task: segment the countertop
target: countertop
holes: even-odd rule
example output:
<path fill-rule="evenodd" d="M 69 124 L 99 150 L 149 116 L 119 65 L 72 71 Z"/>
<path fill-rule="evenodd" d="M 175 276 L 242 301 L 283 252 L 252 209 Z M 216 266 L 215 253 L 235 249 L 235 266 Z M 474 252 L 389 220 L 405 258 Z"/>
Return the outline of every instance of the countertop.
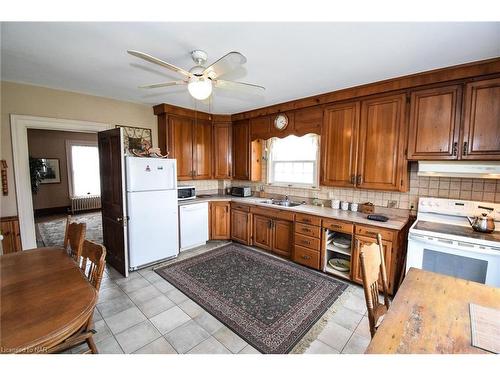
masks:
<path fill-rule="evenodd" d="M 340 209 L 333 209 L 329 207 L 322 207 L 306 204 L 293 207 L 288 207 L 273 205 L 265 202 L 266 198 L 249 197 L 243 198 L 224 195 L 210 195 L 208 196 L 201 196 L 191 200 L 180 201 L 178 205 L 184 205 L 214 201 L 227 201 L 236 202 L 275 209 L 284 210 L 300 213 L 308 214 L 351 222 L 359 224 L 363 224 L 395 230 L 401 230 L 407 223 L 409 219 L 409 213 L 405 210 L 386 209 L 379 207 L 375 208 L 377 214 L 382 214 L 390 218 L 387 222 L 380 222 L 367 219 L 367 215 L 360 212 L 345 211 Z"/>

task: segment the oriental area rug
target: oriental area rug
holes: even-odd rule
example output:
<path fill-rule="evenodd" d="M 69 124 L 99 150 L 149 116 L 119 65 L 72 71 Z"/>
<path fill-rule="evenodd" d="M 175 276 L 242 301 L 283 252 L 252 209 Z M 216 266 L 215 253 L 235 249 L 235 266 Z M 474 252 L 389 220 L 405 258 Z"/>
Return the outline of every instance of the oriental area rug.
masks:
<path fill-rule="evenodd" d="M 281 354 L 290 352 L 296 344 L 347 288 L 346 284 L 321 273 L 296 264 L 234 243 L 184 260 L 178 261 L 155 270 L 161 276 L 184 293 L 246 341 L 262 353 L 272 353 Z"/>

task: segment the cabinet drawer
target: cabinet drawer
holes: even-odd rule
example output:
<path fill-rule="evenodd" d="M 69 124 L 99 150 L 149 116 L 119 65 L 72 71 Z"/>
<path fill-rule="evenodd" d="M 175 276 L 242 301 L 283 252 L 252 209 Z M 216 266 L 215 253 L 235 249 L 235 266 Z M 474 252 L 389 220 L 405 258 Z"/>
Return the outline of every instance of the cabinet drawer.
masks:
<path fill-rule="evenodd" d="M 295 244 L 295 248 L 293 260 L 297 263 L 319 270 L 320 266 L 320 253 L 316 251 L 312 250 L 296 245 Z"/>
<path fill-rule="evenodd" d="M 298 222 L 308 224 L 310 225 L 321 226 L 321 218 L 309 215 L 301 214 L 296 214 L 295 220 Z"/>
<path fill-rule="evenodd" d="M 317 251 L 320 251 L 320 239 L 316 238 L 314 238 L 302 235 L 298 233 L 295 233 L 295 244 L 304 247 Z"/>
<path fill-rule="evenodd" d="M 335 220 L 324 219 L 323 222 L 323 227 L 334 231 L 346 233 L 350 234 L 353 233 L 353 229 L 354 225 L 353 224 Z"/>
<path fill-rule="evenodd" d="M 312 237 L 319 238 L 321 237 L 321 228 L 316 226 L 308 225 L 309 224 L 296 223 L 295 226 L 295 233 L 298 233 Z"/>
<path fill-rule="evenodd" d="M 231 203 L 231 209 L 234 209 L 246 212 L 250 212 L 250 206 L 245 205 L 243 204 L 235 203 Z"/>
<path fill-rule="evenodd" d="M 251 207 L 251 212 L 255 214 L 261 215 L 277 219 L 280 219 L 288 221 L 293 221 L 294 219 L 295 214 L 289 211 L 283 211 L 275 209 L 271 209 L 258 207 Z"/>
<path fill-rule="evenodd" d="M 379 232 L 381 235 L 383 240 L 389 241 L 393 241 L 393 232 L 389 230 L 377 227 L 359 226 L 357 224 L 356 229 L 356 234 L 375 238 Z"/>

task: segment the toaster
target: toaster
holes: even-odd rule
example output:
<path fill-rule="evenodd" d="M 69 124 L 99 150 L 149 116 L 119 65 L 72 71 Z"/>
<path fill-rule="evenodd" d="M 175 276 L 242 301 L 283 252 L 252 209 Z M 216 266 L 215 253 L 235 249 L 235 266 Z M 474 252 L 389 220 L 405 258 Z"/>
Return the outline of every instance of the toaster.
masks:
<path fill-rule="evenodd" d="M 251 187 L 247 186 L 245 187 L 231 187 L 231 194 L 232 196 L 243 197 L 249 197 L 252 195 L 251 191 Z"/>

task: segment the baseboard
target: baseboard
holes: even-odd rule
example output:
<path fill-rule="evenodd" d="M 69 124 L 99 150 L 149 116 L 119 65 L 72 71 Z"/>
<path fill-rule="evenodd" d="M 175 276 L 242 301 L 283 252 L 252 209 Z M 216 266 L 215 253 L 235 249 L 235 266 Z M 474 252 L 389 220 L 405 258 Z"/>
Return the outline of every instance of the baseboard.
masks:
<path fill-rule="evenodd" d="M 37 217 L 52 215 L 57 214 L 69 214 L 70 212 L 71 207 L 69 206 L 62 206 L 60 207 L 54 207 L 39 209 L 35 209 L 34 212 L 34 216 Z"/>

